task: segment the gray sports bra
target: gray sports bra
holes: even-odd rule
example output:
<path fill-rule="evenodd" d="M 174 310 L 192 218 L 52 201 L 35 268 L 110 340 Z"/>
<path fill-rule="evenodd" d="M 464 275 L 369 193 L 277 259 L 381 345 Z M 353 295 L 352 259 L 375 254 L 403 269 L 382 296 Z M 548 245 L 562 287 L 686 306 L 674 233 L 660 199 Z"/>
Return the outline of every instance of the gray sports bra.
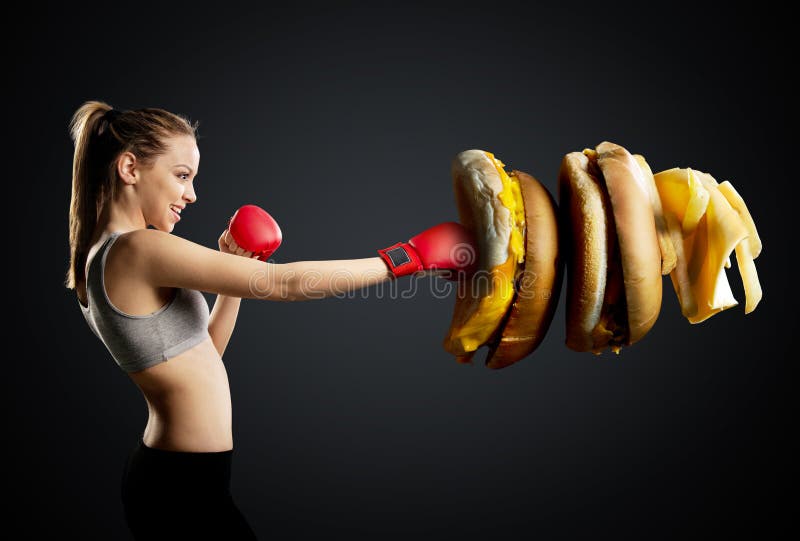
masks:
<path fill-rule="evenodd" d="M 209 306 L 201 291 L 177 288 L 172 300 L 158 310 L 148 315 L 129 315 L 114 307 L 105 291 L 104 270 L 108 250 L 121 233 L 115 232 L 110 235 L 93 257 L 87 272 L 86 285 L 88 308 L 78 301 L 85 319 L 93 332 L 104 344 L 119 366 L 126 372 L 136 372 L 165 361 L 200 343 L 208 337 Z"/>

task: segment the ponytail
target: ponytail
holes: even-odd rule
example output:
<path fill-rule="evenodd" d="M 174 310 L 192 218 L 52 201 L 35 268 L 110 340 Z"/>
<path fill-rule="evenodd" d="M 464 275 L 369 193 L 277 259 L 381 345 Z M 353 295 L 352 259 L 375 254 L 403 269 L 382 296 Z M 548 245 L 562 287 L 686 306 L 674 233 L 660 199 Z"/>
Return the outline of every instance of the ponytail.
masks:
<path fill-rule="evenodd" d="M 94 177 L 91 173 L 93 166 L 90 151 L 90 140 L 97 131 L 105 113 L 112 108 L 105 103 L 97 101 L 89 101 L 82 105 L 72 117 L 69 128 L 74 145 L 74 152 L 72 176 L 72 192 L 69 213 L 69 239 L 71 255 L 66 282 L 66 287 L 73 290 L 76 286 L 76 277 L 82 276 L 91 239 L 97 223 L 101 203 L 98 196 L 103 190 L 100 184 L 102 180 Z"/>

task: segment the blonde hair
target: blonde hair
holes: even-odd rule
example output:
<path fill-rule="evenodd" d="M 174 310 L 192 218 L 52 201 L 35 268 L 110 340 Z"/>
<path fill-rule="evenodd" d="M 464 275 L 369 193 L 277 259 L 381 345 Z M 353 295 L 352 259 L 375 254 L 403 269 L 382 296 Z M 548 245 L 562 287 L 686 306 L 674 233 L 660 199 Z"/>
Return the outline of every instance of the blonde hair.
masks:
<path fill-rule="evenodd" d="M 166 151 L 166 138 L 185 134 L 197 138 L 197 123 L 192 124 L 185 117 L 157 108 L 145 108 L 133 110 L 119 111 L 102 101 L 87 101 L 77 109 L 70 122 L 69 129 L 74 145 L 71 198 L 69 212 L 69 231 L 70 261 L 65 282 L 66 288 L 75 289 L 77 280 L 82 278 L 90 243 L 102 211 L 114 199 L 120 182 L 116 167 L 117 158 L 124 152 L 131 152 L 145 165 L 151 164 L 160 155 Z"/>

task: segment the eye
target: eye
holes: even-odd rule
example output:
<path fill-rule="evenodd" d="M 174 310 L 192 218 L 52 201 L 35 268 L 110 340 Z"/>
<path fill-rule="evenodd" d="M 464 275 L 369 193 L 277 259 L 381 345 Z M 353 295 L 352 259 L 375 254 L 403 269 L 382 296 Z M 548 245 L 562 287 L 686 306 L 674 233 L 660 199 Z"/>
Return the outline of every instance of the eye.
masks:
<path fill-rule="evenodd" d="M 183 180 L 188 180 L 188 177 L 191 175 L 188 173 L 178 173 L 177 176 Z"/>

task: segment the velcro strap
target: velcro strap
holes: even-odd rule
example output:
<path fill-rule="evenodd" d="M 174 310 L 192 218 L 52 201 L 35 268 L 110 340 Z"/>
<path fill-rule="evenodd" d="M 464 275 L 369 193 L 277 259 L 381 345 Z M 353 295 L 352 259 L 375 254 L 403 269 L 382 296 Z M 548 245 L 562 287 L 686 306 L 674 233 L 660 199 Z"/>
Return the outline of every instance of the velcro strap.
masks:
<path fill-rule="evenodd" d="M 403 276 L 424 269 L 416 251 L 406 242 L 401 242 L 387 248 L 378 250 L 379 255 L 386 263 L 396 277 Z"/>

